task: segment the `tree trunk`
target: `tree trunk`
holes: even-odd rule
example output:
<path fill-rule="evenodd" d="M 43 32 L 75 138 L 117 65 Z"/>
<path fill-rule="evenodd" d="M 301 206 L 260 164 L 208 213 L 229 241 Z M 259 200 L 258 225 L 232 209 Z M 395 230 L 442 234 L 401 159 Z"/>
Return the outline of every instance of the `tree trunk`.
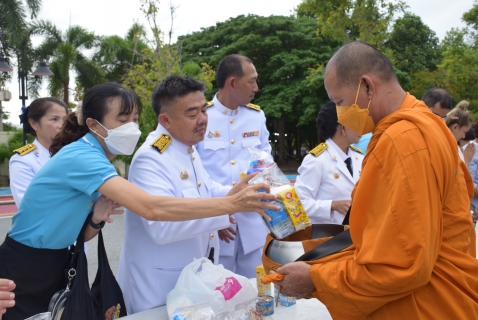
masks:
<path fill-rule="evenodd" d="M 286 152 L 285 129 L 285 119 L 286 118 L 282 117 L 278 120 L 278 128 L 279 137 L 278 135 L 279 147 L 279 154 L 277 164 L 282 164 L 286 163 L 287 151 Z"/>
<path fill-rule="evenodd" d="M 296 150 L 296 160 L 297 160 L 301 161 L 302 159 L 301 151 L 302 143 L 301 141 L 300 130 L 298 126 L 296 129 L 295 150 Z"/>
<path fill-rule="evenodd" d="M 2 102 L 0 99 L 0 131 L 3 131 L 3 113 L 2 106 Z"/>
<path fill-rule="evenodd" d="M 69 78 L 64 81 L 63 82 L 63 100 L 67 106 L 68 108 L 69 106 Z"/>

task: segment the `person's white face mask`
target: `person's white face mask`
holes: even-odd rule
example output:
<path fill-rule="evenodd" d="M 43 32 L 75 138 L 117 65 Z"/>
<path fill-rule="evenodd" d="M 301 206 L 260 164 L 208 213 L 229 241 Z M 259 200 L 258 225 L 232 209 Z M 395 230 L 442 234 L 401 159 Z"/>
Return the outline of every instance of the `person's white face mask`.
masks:
<path fill-rule="evenodd" d="M 104 139 L 106 145 L 108 149 L 112 154 L 119 155 L 131 155 L 134 151 L 136 145 L 140 137 L 141 132 L 138 128 L 138 124 L 134 122 L 129 122 L 114 129 L 107 130 L 101 123 L 95 120 L 96 122 L 108 132 L 108 136 L 106 138 L 97 133 L 96 131 L 92 130 L 94 132 L 99 136 Z"/>

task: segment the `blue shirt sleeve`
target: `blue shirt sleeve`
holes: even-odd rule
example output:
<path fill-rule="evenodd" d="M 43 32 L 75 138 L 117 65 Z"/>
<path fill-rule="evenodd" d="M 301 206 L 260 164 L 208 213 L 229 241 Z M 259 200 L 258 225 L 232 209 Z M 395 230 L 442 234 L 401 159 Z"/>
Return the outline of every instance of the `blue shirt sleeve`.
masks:
<path fill-rule="evenodd" d="M 93 152 L 82 155 L 81 160 L 74 159 L 70 162 L 67 174 L 67 183 L 73 188 L 90 196 L 105 182 L 113 177 L 118 176 L 118 175 L 113 165 L 104 157 L 100 157 L 94 152 Z"/>

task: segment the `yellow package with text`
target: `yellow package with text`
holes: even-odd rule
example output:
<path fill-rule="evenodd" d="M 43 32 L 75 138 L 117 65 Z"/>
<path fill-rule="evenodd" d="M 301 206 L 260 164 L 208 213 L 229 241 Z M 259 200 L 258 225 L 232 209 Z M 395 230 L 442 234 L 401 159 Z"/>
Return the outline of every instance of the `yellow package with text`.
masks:
<path fill-rule="evenodd" d="M 276 194 L 277 198 L 284 206 L 286 211 L 289 215 L 294 226 L 296 231 L 304 229 L 310 226 L 311 223 L 306 213 L 296 192 L 292 186 L 284 190 L 283 190 Z"/>

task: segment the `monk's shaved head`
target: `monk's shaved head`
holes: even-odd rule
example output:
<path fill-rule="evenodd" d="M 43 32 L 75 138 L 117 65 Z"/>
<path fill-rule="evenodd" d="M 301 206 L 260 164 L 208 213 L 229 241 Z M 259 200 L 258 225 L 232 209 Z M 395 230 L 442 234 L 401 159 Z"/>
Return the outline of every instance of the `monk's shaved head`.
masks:
<path fill-rule="evenodd" d="M 333 56 L 327 65 L 327 69 L 333 68 L 336 73 L 336 78 L 338 83 L 343 86 L 357 87 L 360 77 L 365 74 L 373 74 L 383 81 L 387 82 L 394 79 L 397 80 L 397 76 L 389 59 L 378 50 L 364 42 L 356 41 L 342 46 Z"/>

